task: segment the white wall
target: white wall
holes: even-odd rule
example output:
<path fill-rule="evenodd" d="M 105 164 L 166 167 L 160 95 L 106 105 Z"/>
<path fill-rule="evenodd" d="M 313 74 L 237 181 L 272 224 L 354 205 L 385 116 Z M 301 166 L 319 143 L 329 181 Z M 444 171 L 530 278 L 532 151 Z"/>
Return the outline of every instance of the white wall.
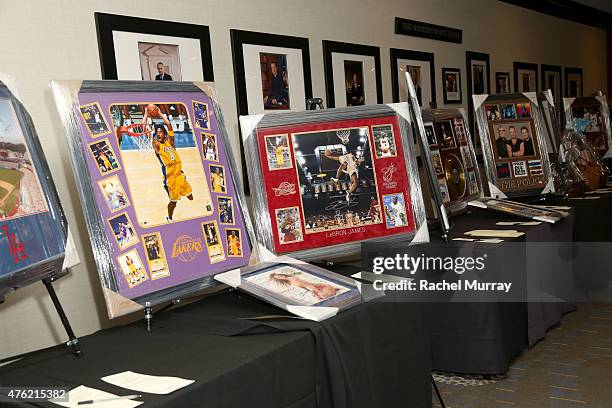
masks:
<path fill-rule="evenodd" d="M 17 77 L 21 97 L 33 118 L 70 223 L 74 230 L 83 264 L 73 270 L 72 275 L 57 282 L 58 293 L 78 335 L 85 335 L 109 325 L 104 306 L 61 126 L 53 102 L 48 83 L 52 79 L 101 79 L 94 18 L 95 11 L 185 22 L 210 26 L 216 83 L 234 146 L 238 143 L 236 109 L 229 29 L 233 28 L 309 37 L 314 96 L 325 96 L 321 40 L 325 39 L 381 46 L 382 77 L 385 103 L 391 101 L 389 47 L 435 52 L 438 101 L 442 102 L 441 67 L 461 67 L 464 102 L 466 97 L 465 50 L 490 53 L 492 83 L 496 71 L 512 71 L 512 61 L 520 61 L 582 67 L 584 71 L 584 91 L 588 93 L 606 86 L 605 70 L 606 50 L 604 31 L 536 13 L 493 0 L 312 0 L 308 1 L 286 0 L 183 0 L 179 1 L 73 0 L 0 0 L 0 38 L 4 39 L 0 54 L 0 71 Z M 63 330 L 41 283 L 36 284 L 10 295 L 0 309 L 0 358 L 55 344 L 64 340 Z M 460 45 L 396 35 L 394 33 L 394 16 L 404 17 L 464 29 L 464 42 Z"/>

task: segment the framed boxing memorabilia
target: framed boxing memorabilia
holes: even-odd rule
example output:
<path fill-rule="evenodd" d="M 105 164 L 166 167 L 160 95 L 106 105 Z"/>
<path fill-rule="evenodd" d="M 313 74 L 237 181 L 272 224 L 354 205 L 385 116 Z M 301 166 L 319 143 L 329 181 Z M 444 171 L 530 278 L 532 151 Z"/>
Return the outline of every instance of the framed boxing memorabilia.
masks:
<path fill-rule="evenodd" d="M 612 133 L 610 119 L 610 113 L 606 96 L 601 94 L 600 96 L 587 97 L 567 98 L 563 98 L 566 126 L 571 126 L 572 122 L 579 120 L 585 120 L 585 125 L 584 134 L 587 140 L 602 158 L 608 158 L 612 157 Z"/>
<path fill-rule="evenodd" d="M 66 251 L 67 235 L 67 227 L 57 193 L 31 118 L 26 109 L 3 82 L 0 82 L 0 268 L 0 303 L 9 291 L 61 273 Z"/>
<path fill-rule="evenodd" d="M 491 195 L 496 198 L 540 195 L 555 191 L 547 145 L 544 134 L 542 110 L 535 92 L 526 93 L 474 96 L 475 115 L 480 134 L 486 171 Z"/>
<path fill-rule="evenodd" d="M 432 160 L 435 174 L 433 176 L 437 181 L 441 194 L 444 206 L 449 214 L 453 215 L 464 210 L 470 200 L 478 199 L 483 196 L 482 184 L 474 149 L 467 124 L 467 119 L 462 109 L 437 109 L 422 111 L 427 149 Z"/>
<path fill-rule="evenodd" d="M 359 250 L 359 243 L 366 240 L 385 239 L 406 239 L 420 242 L 428 239 L 422 198 L 413 147 L 408 105 L 404 104 L 378 105 L 305 112 L 240 117 L 246 152 L 258 241 L 268 250 L 275 254 L 290 254 L 301 259 L 318 259 L 350 254 Z"/>
<path fill-rule="evenodd" d="M 214 284 L 212 277 L 217 273 L 247 265 L 256 258 L 252 248 L 252 231 L 241 194 L 234 181 L 235 168 L 213 83 L 194 82 L 90 81 L 59 81 L 52 83 L 57 105 L 67 131 L 72 163 L 84 208 L 87 225 L 110 317 L 116 317 L 152 305 L 186 296 Z"/>

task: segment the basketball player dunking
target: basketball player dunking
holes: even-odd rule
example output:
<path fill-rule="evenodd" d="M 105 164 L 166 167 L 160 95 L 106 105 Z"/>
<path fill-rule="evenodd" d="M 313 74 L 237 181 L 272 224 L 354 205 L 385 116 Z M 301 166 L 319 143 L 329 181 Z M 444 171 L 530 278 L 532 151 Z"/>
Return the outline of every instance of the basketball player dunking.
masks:
<path fill-rule="evenodd" d="M 182 170 L 182 162 L 175 148 L 174 133 L 172 129 L 172 125 L 165 114 L 162 114 L 158 107 L 152 104 L 147 106 L 142 122 L 143 126 L 146 126 L 148 117 L 160 117 L 164 123 L 163 125 L 155 124 L 155 136 L 152 141 L 155 153 L 162 166 L 162 173 L 164 177 L 164 187 L 169 197 L 169 202 L 167 206 L 168 214 L 166 218 L 167 222 L 173 222 L 173 214 L 178 201 L 184 196 L 189 200 L 193 200 L 192 188 Z"/>
<path fill-rule="evenodd" d="M 331 180 L 337 183 L 343 173 L 348 175 L 351 182 L 346 194 L 346 201 L 350 203 L 350 196 L 358 188 L 358 166 L 363 162 L 363 158 L 356 159 L 352 153 L 348 153 L 340 156 L 333 156 L 332 151 L 328 148 L 325 152 L 325 156 L 329 159 L 339 161 L 340 165 L 338 168 L 336 177 Z"/>

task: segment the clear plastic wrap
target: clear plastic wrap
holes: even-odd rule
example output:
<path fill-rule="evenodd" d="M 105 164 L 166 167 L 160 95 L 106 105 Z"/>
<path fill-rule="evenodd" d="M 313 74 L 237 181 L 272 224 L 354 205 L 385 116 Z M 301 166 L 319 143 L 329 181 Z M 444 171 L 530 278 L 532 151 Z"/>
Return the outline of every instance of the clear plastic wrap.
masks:
<path fill-rule="evenodd" d="M 572 196 L 578 196 L 587 191 L 592 191 L 598 188 L 606 186 L 609 173 L 609 169 L 602 161 L 591 144 L 587 140 L 585 136 L 582 132 L 588 125 L 588 121 L 581 119 L 575 119 L 571 125 L 577 129 L 563 132 L 561 140 L 561 146 L 559 158 L 566 169 L 565 177 L 563 180 L 566 194 Z"/>
<path fill-rule="evenodd" d="M 539 101 L 536 93 L 525 93 L 490 95 L 473 95 L 476 122 L 478 126 L 490 194 L 493 198 L 502 198 L 526 196 L 536 196 L 554 192 L 554 184 L 549 155 L 543 127 L 544 122 Z"/>
<path fill-rule="evenodd" d="M 273 254 L 289 254 L 302 260 L 329 259 L 357 253 L 364 240 L 410 240 L 423 243 L 429 239 L 425 218 L 425 213 L 414 149 L 409 106 L 405 103 L 289 113 L 242 116 L 240 120 L 244 141 L 257 238 L 260 244 Z"/>
<path fill-rule="evenodd" d="M 60 202 L 32 120 L 26 109 L 3 82 L 0 82 L 0 302 L 5 294 L 15 289 L 48 277 L 60 274 L 65 256 L 67 236 L 67 226 Z"/>
<path fill-rule="evenodd" d="M 582 132 L 589 143 L 600 157 L 606 159 L 612 157 L 612 131 L 610 119 L 610 111 L 608 105 L 606 95 L 598 95 L 590 97 L 566 98 L 563 99 L 566 128 L 572 128 L 572 123 L 576 120 L 585 120 L 587 124 Z"/>
<path fill-rule="evenodd" d="M 181 298 L 214 285 L 214 274 L 256 263 L 258 250 L 252 247 L 253 232 L 243 196 L 236 179 L 236 167 L 213 83 L 199 82 L 90 81 L 53 81 L 52 86 L 59 112 L 65 126 L 71 158 L 95 259 L 102 284 L 110 318 L 168 301 Z"/>
<path fill-rule="evenodd" d="M 431 157 L 434 171 L 430 177 L 437 181 L 440 191 L 443 205 L 450 216 L 465 210 L 469 201 L 483 197 L 482 182 L 465 112 L 461 109 L 426 109 L 422 111 L 423 123 L 423 129 L 418 128 L 420 132 L 424 132 L 427 154 Z"/>

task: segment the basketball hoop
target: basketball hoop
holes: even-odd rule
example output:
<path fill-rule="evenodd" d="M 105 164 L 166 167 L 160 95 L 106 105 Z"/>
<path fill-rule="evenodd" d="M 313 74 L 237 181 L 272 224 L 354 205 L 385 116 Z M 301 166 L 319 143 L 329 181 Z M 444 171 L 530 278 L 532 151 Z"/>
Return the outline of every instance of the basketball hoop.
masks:
<path fill-rule="evenodd" d="M 135 123 L 127 126 L 127 135 L 134 138 L 133 139 L 140 150 L 148 150 L 152 149 L 152 140 L 150 135 L 150 131 L 146 125 Z"/>
<path fill-rule="evenodd" d="M 339 138 L 344 145 L 348 144 L 350 135 L 350 129 L 344 129 L 340 130 L 337 130 L 336 133 Z"/>

